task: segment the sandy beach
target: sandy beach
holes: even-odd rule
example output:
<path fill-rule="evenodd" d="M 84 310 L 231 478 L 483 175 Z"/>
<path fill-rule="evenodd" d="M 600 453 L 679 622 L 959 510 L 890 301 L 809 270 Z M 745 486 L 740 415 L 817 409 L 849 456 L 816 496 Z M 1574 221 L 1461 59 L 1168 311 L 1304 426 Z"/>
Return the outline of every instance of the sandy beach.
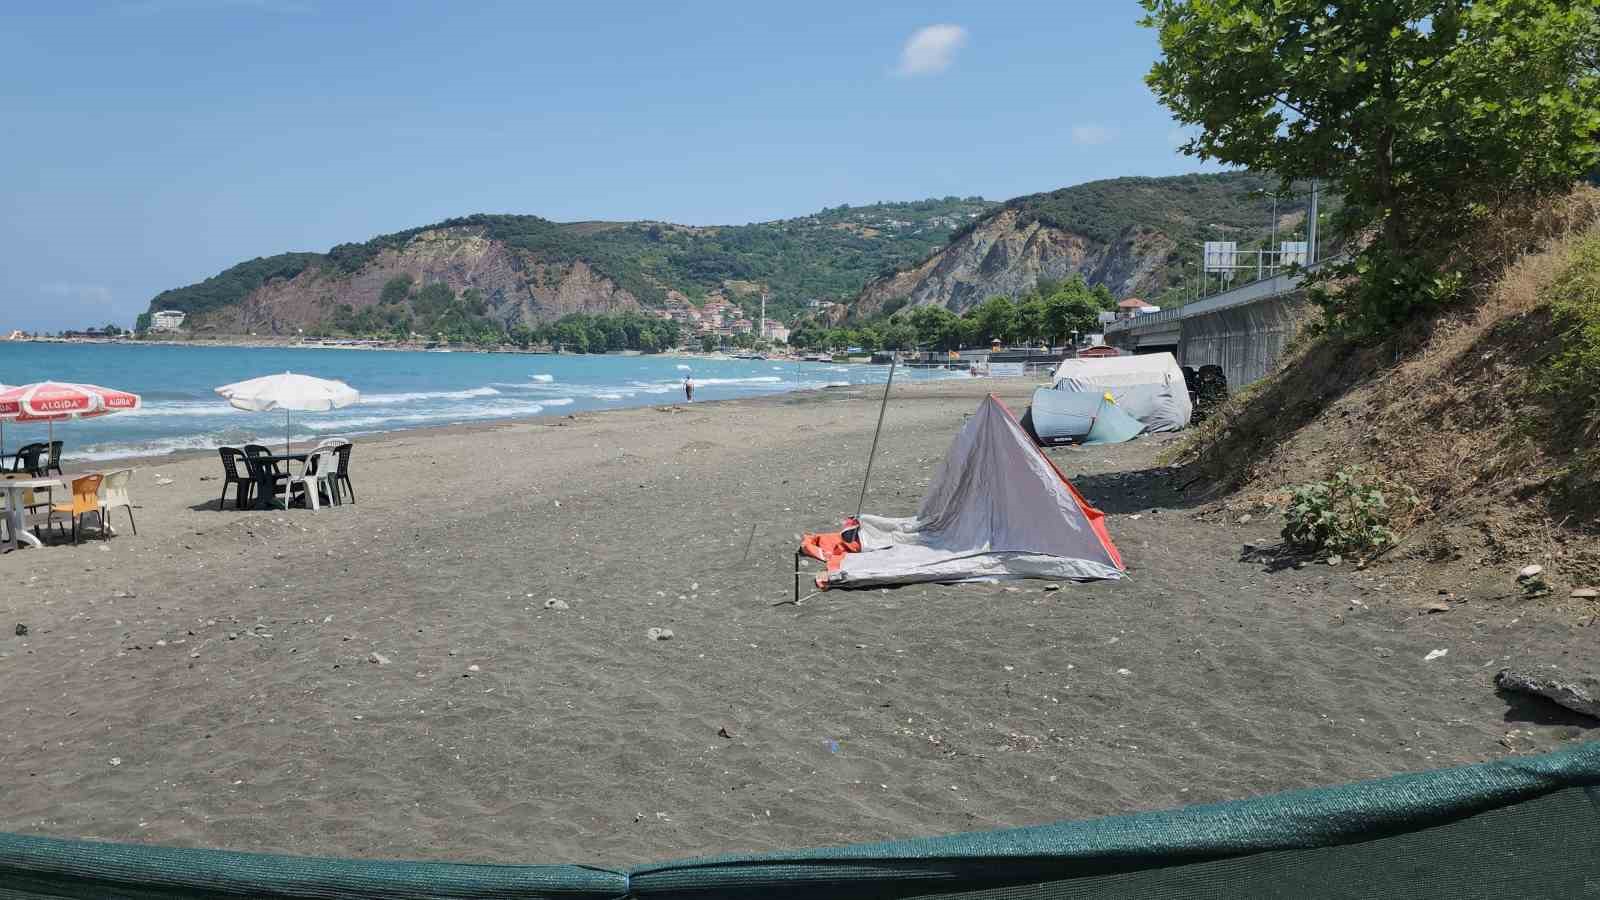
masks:
<path fill-rule="evenodd" d="M 1175 502 L 1176 475 L 1156 463 L 1164 440 L 1049 452 L 1087 498 L 1104 509 L 1131 576 L 1123 582 L 1059 586 L 1031 582 L 820 594 L 790 605 L 792 553 L 801 531 L 829 528 L 854 509 L 879 391 L 860 388 L 404 433 L 358 442 L 353 465 L 358 502 L 318 513 L 216 511 L 220 466 L 213 455 L 142 464 L 135 481 L 139 535 L 116 512 L 117 538 L 0 555 L 0 829 L 33 834 L 314 855 L 605 864 L 989 829 L 1217 801 L 1553 749 L 1594 734 L 1581 719 L 1496 695 L 1491 678 L 1501 665 L 1592 657 L 1595 631 L 1564 609 L 1502 598 L 1512 572 L 1483 573 L 1474 584 L 1440 584 L 1396 568 L 1281 568 L 1241 559 L 1245 542 L 1276 537 L 1277 518 L 1261 513 L 1249 522 Z M 1020 413 L 1032 383 L 976 380 L 895 386 L 867 510 L 909 515 L 961 421 L 991 389 Z M 647 640 L 650 627 L 671 628 L 671 641 Z"/>

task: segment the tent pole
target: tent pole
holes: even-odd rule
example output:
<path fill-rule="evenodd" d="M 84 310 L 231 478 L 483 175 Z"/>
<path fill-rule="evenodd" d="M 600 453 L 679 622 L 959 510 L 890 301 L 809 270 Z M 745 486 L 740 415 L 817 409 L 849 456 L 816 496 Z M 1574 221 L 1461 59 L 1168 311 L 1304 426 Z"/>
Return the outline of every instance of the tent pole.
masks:
<path fill-rule="evenodd" d="M 290 452 L 290 412 L 286 407 L 285 412 L 285 455 L 287 456 Z"/>
<path fill-rule="evenodd" d="M 856 515 L 858 521 L 863 508 L 870 480 L 870 475 L 883 422 L 888 398 L 894 375 L 898 357 L 897 353 L 891 356 L 891 364 L 882 400 L 864 477 Z"/>

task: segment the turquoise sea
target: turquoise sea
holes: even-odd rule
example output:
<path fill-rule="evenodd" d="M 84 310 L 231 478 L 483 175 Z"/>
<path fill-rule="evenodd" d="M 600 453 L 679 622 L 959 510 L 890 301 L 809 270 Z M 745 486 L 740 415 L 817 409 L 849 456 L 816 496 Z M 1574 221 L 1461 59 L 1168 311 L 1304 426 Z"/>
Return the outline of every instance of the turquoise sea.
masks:
<path fill-rule="evenodd" d="M 249 348 L 158 345 L 0 342 L 0 383 L 11 385 L 46 380 L 93 383 L 142 394 L 143 409 L 90 420 L 55 423 L 68 460 L 100 460 L 284 440 L 283 414 L 234 411 L 212 391 L 217 386 L 265 374 L 290 371 L 343 380 L 362 392 L 362 403 L 329 413 L 294 413 L 292 435 L 297 442 L 337 435 L 352 436 L 420 427 L 509 419 L 681 401 L 683 375 L 693 375 L 696 401 L 769 394 L 834 385 L 881 383 L 888 373 L 884 366 L 688 358 L 667 356 L 593 356 L 291 348 Z M 46 425 L 4 423 L 4 448 L 46 438 Z M 955 377 L 946 371 L 902 370 L 895 379 Z"/>

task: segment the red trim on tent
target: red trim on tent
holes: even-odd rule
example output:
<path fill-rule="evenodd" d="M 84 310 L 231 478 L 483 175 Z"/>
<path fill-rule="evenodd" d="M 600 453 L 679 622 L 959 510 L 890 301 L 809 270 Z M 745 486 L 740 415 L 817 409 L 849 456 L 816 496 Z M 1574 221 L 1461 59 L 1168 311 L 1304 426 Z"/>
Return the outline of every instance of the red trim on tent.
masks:
<path fill-rule="evenodd" d="M 1103 547 L 1117 569 L 1126 571 L 1119 552 L 1113 543 L 1105 524 L 1105 514 L 1089 504 L 1051 458 L 1047 455 L 1030 438 L 1028 442 L 1057 475 L 1078 504 Z M 1010 418 L 1014 426 L 1025 433 L 1015 416 L 997 395 L 988 395 Z"/>

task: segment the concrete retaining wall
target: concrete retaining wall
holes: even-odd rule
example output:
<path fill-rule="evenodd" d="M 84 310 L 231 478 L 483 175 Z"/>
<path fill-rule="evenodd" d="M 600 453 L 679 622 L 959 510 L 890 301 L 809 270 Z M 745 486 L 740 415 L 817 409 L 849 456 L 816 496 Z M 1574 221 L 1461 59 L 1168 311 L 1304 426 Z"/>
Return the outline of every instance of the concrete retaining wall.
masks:
<path fill-rule="evenodd" d="M 1315 315 L 1316 310 L 1305 298 L 1302 291 L 1180 319 L 1181 333 L 1178 354 L 1180 364 L 1197 368 L 1207 365 L 1219 365 L 1226 375 L 1229 391 L 1236 390 L 1264 377 L 1271 372 L 1278 358 L 1299 328 Z"/>

